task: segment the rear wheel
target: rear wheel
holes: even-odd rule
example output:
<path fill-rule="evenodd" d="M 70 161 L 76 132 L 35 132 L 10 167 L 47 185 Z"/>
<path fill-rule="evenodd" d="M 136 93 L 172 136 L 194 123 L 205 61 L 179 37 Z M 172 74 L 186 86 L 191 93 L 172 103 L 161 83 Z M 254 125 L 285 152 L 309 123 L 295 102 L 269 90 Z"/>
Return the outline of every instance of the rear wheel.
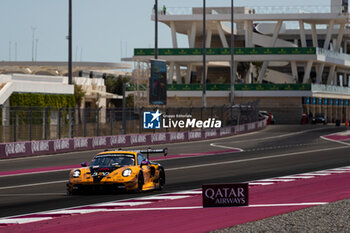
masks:
<path fill-rule="evenodd" d="M 163 169 L 160 169 L 159 173 L 159 177 L 158 181 L 159 187 L 158 186 L 159 190 L 162 190 L 164 188 L 165 184 L 165 173 Z"/>
<path fill-rule="evenodd" d="M 141 192 L 143 187 L 144 181 L 143 175 L 141 171 L 138 177 L 137 190 L 137 192 Z"/>

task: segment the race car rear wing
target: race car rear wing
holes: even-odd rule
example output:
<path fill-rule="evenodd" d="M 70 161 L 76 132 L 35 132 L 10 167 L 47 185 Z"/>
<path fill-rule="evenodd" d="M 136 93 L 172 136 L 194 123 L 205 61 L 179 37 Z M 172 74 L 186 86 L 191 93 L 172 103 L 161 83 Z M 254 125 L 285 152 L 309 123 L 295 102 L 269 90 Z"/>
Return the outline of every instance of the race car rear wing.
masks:
<path fill-rule="evenodd" d="M 163 153 L 165 157 L 166 155 L 167 157 L 168 152 L 168 148 L 160 149 L 153 149 L 150 148 L 146 149 L 142 149 L 137 151 L 139 152 L 147 155 L 147 159 L 149 159 L 149 154 L 158 153 Z"/>

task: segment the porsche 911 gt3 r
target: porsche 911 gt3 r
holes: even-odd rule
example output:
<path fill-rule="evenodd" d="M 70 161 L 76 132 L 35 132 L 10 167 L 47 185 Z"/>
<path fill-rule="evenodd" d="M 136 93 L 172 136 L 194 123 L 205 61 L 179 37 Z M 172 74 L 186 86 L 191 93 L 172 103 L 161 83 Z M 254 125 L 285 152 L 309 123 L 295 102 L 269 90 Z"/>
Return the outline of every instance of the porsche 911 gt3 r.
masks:
<path fill-rule="evenodd" d="M 86 192 L 90 190 L 110 190 L 115 191 L 120 190 L 141 192 L 142 191 L 158 189 L 162 189 L 165 184 L 165 175 L 164 168 L 158 163 L 149 161 L 149 153 L 162 153 L 166 156 L 167 152 L 167 148 L 159 150 L 155 150 L 149 149 L 137 151 L 115 150 L 102 152 L 96 155 L 89 164 L 85 162 L 81 164 L 82 168 L 73 169 L 70 173 L 69 180 L 67 184 L 67 191 L 69 195 L 73 194 Z"/>

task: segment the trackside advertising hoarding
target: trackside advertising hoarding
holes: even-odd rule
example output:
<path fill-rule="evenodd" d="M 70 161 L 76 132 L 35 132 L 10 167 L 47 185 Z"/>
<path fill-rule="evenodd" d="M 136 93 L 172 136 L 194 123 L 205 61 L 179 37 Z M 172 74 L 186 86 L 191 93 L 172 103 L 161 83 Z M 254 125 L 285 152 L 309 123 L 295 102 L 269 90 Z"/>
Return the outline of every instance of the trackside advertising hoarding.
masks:
<path fill-rule="evenodd" d="M 153 105 L 166 105 L 167 97 L 167 92 L 166 94 L 167 88 L 167 72 L 166 63 L 165 61 L 157 60 L 151 60 L 151 71 L 150 84 L 149 103 Z"/>
<path fill-rule="evenodd" d="M 266 127 L 267 124 L 265 118 L 263 121 L 255 122 L 241 125 L 217 128 L 200 129 L 184 132 L 164 132 L 145 134 L 118 135 L 112 136 L 89 137 L 81 138 L 68 138 L 52 140 L 30 141 L 16 142 L 0 143 L 0 159 L 37 155 L 42 155 L 71 152 L 93 150 L 97 150 L 109 148 L 120 148 L 151 145 L 158 144 L 183 142 L 209 139 L 221 137 L 225 137 L 252 131 Z"/>
<path fill-rule="evenodd" d="M 202 193 L 203 207 L 225 207 L 244 206 L 248 206 L 249 200 L 249 194 L 248 183 L 232 183 L 230 184 L 208 184 L 202 185 Z"/>

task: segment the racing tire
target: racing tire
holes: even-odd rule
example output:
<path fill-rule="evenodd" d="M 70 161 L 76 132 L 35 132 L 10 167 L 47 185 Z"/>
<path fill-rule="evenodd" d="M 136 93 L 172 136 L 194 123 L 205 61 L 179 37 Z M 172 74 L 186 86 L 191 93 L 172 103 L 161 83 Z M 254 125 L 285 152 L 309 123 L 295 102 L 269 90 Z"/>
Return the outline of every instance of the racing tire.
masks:
<path fill-rule="evenodd" d="M 138 178 L 137 186 L 137 190 L 135 191 L 140 192 L 142 192 L 142 190 L 144 183 L 144 179 L 143 174 L 144 173 L 140 172 Z"/>
<path fill-rule="evenodd" d="M 165 184 L 165 173 L 163 169 L 160 169 L 159 173 L 158 184 L 158 186 L 159 184 L 158 189 L 161 190 L 164 188 Z"/>

